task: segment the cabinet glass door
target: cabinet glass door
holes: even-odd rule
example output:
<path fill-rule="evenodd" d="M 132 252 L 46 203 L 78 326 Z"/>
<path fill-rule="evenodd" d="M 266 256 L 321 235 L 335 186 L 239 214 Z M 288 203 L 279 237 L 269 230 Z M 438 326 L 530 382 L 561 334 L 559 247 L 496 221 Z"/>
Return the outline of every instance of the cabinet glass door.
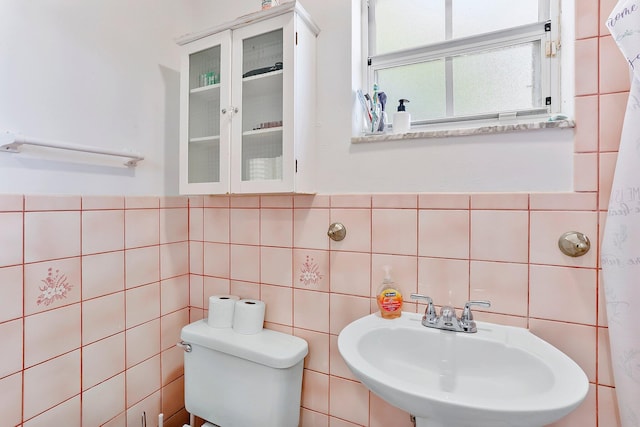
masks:
<path fill-rule="evenodd" d="M 189 55 L 189 98 L 188 102 L 189 116 L 188 141 L 188 183 L 208 183 L 221 182 L 221 148 L 220 115 L 221 101 L 220 80 L 226 76 L 221 76 L 221 46 L 219 45 Z"/>
<path fill-rule="evenodd" d="M 283 63 L 283 30 L 279 29 L 244 39 L 242 45 L 242 122 L 241 163 L 241 181 L 270 181 L 283 179 L 283 68 L 292 65 Z"/>

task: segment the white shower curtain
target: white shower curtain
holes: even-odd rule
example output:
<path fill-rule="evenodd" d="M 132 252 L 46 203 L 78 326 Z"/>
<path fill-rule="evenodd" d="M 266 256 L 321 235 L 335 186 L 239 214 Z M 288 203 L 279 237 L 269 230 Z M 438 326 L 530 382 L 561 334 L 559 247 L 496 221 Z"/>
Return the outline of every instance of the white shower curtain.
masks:
<path fill-rule="evenodd" d="M 640 427 L 640 0 L 632 1 L 619 1 L 607 21 L 607 26 L 623 55 L 629 64 L 632 76 L 632 82 L 626 111 L 601 250 L 601 261 L 615 384 L 622 427 Z"/>

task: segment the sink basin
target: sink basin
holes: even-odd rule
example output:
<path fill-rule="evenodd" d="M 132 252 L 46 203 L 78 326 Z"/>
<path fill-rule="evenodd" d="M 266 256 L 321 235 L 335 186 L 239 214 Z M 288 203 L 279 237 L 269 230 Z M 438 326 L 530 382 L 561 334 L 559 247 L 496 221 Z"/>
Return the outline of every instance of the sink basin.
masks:
<path fill-rule="evenodd" d="M 576 408 L 584 399 L 588 390 L 588 379 L 579 366 L 565 354 L 525 329 L 482 322 L 477 322 L 478 333 L 464 333 L 445 331 L 422 326 L 420 314 L 403 312 L 401 317 L 391 320 L 381 318 L 377 313 L 360 318 L 344 328 L 338 338 L 339 351 L 349 368 L 364 385 L 387 402 L 415 416 L 418 427 L 541 427 L 560 419 Z"/>

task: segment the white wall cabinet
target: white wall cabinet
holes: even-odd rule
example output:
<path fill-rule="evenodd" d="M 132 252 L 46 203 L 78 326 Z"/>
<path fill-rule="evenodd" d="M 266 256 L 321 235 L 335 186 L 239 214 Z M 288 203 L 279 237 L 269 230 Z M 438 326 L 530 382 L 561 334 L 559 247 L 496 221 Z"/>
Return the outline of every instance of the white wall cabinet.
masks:
<path fill-rule="evenodd" d="M 236 21 L 178 39 L 178 44 L 183 46 L 181 77 L 180 142 L 180 194 L 313 193 L 313 154 L 315 135 L 316 53 L 316 37 L 319 30 L 298 2 L 294 1 L 267 10 L 244 16 Z"/>

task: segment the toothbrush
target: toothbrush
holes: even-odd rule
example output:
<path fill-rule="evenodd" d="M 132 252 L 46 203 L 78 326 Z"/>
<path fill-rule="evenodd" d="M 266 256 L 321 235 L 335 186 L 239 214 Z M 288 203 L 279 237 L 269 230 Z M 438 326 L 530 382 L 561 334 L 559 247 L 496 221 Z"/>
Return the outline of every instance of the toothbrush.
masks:
<path fill-rule="evenodd" d="M 372 117 L 372 113 L 373 109 L 370 96 L 368 93 L 364 94 L 368 109 L 368 113 L 369 117 Z"/>
<path fill-rule="evenodd" d="M 387 99 L 387 95 L 383 92 L 379 92 L 378 94 L 378 98 L 381 106 L 381 115 L 379 124 L 378 128 L 378 132 L 383 132 L 384 130 L 385 122 L 385 118 L 386 114 L 385 109 Z"/>
<path fill-rule="evenodd" d="M 368 119 L 368 123 L 371 122 L 372 118 L 370 108 L 368 108 L 366 98 L 368 98 L 368 93 L 367 95 L 363 95 L 362 90 L 358 89 L 357 92 L 357 96 L 366 115 Z"/>
<path fill-rule="evenodd" d="M 377 110 L 378 108 L 377 104 L 378 98 L 378 85 L 374 83 L 373 88 L 372 107 L 372 124 L 371 131 L 372 133 L 376 131 L 378 124 L 379 117 L 378 114 Z"/>

